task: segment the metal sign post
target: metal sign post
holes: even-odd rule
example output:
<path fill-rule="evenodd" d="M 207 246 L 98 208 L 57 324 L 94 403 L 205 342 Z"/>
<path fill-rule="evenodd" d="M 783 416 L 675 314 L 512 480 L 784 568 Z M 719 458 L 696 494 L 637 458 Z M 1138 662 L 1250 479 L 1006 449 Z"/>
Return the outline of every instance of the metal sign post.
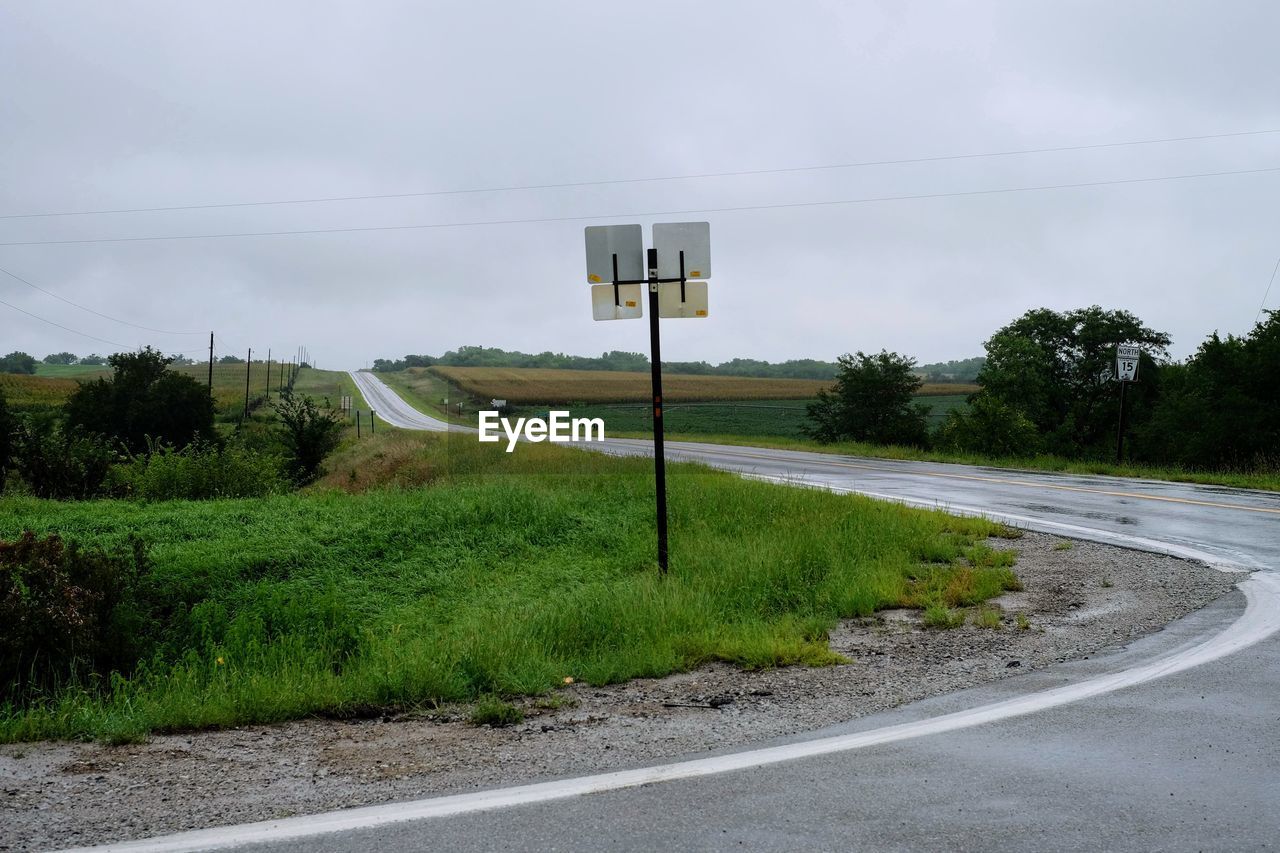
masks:
<path fill-rule="evenodd" d="M 1141 350 L 1138 346 L 1130 345 L 1118 345 L 1116 351 L 1116 378 L 1120 384 L 1120 402 L 1117 435 L 1116 464 L 1122 464 L 1125 425 L 1125 410 L 1128 384 L 1136 381 L 1141 355 Z"/>
<path fill-rule="evenodd" d="M 711 274 L 708 222 L 664 223 L 653 225 L 653 248 L 644 249 L 641 225 L 591 226 L 585 229 L 588 282 L 592 283 L 591 293 L 593 316 L 596 320 L 638 319 L 643 316 L 642 288 L 647 287 L 650 333 L 657 536 L 659 571 L 665 575 L 668 570 L 668 518 L 666 491 L 660 328 L 659 318 L 706 318 L 708 314 L 707 282 L 688 279 L 707 279 Z"/>

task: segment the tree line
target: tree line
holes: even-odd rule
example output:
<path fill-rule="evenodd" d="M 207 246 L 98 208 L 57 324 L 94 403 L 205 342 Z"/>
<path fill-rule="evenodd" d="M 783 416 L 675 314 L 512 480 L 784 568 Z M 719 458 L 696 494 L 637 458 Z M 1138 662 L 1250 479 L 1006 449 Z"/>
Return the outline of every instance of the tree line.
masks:
<path fill-rule="evenodd" d="M 1113 378 L 1117 344 L 1133 344 L 1142 347 L 1138 378 L 1127 391 L 1126 409 L 1128 461 L 1201 469 L 1270 470 L 1280 465 L 1280 312 L 1270 312 L 1245 337 L 1210 335 L 1192 356 L 1180 362 L 1168 358 L 1169 334 L 1150 328 L 1130 312 L 1091 307 L 1072 311 L 1032 310 L 1000 329 L 985 343 L 986 359 L 975 377 L 980 390 L 969 397 L 967 408 L 953 410 L 932 433 L 926 425 L 927 408 L 912 399 L 922 383 L 913 359 L 888 351 L 842 355 L 836 385 L 809 407 L 809 435 L 823 442 L 850 441 L 904 445 L 1001 457 L 1027 457 L 1048 454 L 1075 459 L 1106 459 L 1115 453 L 1120 403 L 1119 383 Z"/>
<path fill-rule="evenodd" d="M 598 357 L 569 355 L 548 351 L 532 354 L 493 347 L 465 346 L 439 356 L 407 355 L 399 359 L 375 359 L 373 369 L 377 372 L 395 372 L 414 367 L 446 366 L 457 367 L 502 367 L 642 372 L 650 370 L 649 358 L 643 353 L 616 351 L 607 352 Z M 773 378 L 834 379 L 840 370 L 839 363 L 810 359 L 797 359 L 774 363 L 759 359 L 736 358 L 717 364 L 701 361 L 663 362 L 663 369 L 672 373 L 699 375 L 718 375 Z M 984 359 L 979 358 L 924 365 L 914 369 L 929 382 L 973 382 Z"/>

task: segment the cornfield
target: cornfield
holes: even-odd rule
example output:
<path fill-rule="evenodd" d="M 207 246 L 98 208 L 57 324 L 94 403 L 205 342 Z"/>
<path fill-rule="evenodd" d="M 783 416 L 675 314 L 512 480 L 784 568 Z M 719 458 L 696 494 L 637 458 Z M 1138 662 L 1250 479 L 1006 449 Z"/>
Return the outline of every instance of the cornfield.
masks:
<path fill-rule="evenodd" d="M 647 401 L 651 392 L 650 373 L 522 368 L 461 367 L 438 366 L 426 369 L 477 399 L 503 399 L 514 405 L 566 403 L 590 403 Z M 831 380 L 785 379 L 707 375 L 663 374 L 664 396 L 668 402 L 812 399 L 820 390 L 831 388 Z M 974 386 L 954 385 L 927 385 L 919 391 L 921 395 L 952 395 L 976 390 Z"/>

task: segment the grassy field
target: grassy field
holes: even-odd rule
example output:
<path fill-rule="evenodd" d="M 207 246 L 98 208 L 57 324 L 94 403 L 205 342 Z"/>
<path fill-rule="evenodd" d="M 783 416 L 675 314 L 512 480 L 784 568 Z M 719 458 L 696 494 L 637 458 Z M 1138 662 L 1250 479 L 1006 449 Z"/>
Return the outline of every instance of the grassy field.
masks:
<path fill-rule="evenodd" d="M 15 497 L 0 501 L 0 537 L 11 538 L 24 528 L 57 532 L 87 545 L 120 546 L 134 533 L 151 545 L 154 594 L 170 608 L 145 666 L 105 687 L 72 688 L 0 707 L 0 741 L 88 737 L 127 742 L 146 733 L 278 721 L 310 715 L 352 716 L 502 695 L 546 693 L 569 678 L 600 684 L 685 670 L 716 659 L 747 667 L 831 663 L 826 637 L 837 619 L 891 606 L 961 609 L 1016 586 L 1009 553 L 991 550 L 982 540 L 998 530 L 993 524 L 858 498 L 756 482 L 686 464 L 670 468 L 672 573 L 663 580 L 654 567 L 651 469 L 646 459 L 617 459 L 545 445 L 523 446 L 515 455 L 459 438 L 391 432 L 353 447 L 332 463 L 334 482 L 355 493 L 326 489 L 252 500 L 62 503 Z M 364 472 L 357 483 L 346 469 Z"/>
<path fill-rule="evenodd" d="M 111 376 L 112 368 L 108 365 L 54 365 L 38 363 L 36 367 L 36 375 L 41 377 L 81 379 L 92 379 L 101 376 Z"/>
<path fill-rule="evenodd" d="M 477 400 L 504 399 L 513 405 L 538 405 L 576 403 L 644 402 L 650 399 L 650 374 L 646 372 L 628 372 L 503 368 L 434 367 L 426 369 Z M 663 374 L 664 397 L 668 403 L 696 401 L 795 400 L 812 398 L 820 390 L 830 388 L 833 382 L 826 380 L 778 379 L 745 377 Z M 928 385 L 920 390 L 923 395 L 957 394 L 970 393 L 976 387 L 960 385 Z"/>
<path fill-rule="evenodd" d="M 10 405 L 20 410 L 60 407 L 82 382 L 113 375 L 110 368 L 76 365 L 41 365 L 34 376 L 0 374 L 0 384 Z M 267 397 L 275 400 L 281 386 L 282 368 L 278 362 L 255 361 L 251 364 L 214 364 L 212 381 L 217 415 L 220 420 L 236 420 L 244 410 L 246 373 L 248 373 L 250 400 Z M 353 405 L 367 411 L 368 407 L 345 372 L 304 368 L 298 376 L 294 391 L 321 399 L 327 396 L 335 407 L 339 405 L 341 394 L 353 395 Z M 209 367 L 205 364 L 171 366 L 171 370 L 191 377 L 203 385 L 209 381 Z"/>
<path fill-rule="evenodd" d="M 380 373 L 376 375 L 408 402 L 420 411 L 436 418 L 452 422 L 474 425 L 476 418 L 475 414 L 479 401 L 474 400 L 444 379 L 423 368 L 411 368 L 402 372 Z M 456 402 L 463 402 L 462 411 L 458 409 Z M 488 400 L 481 401 L 487 406 Z"/>

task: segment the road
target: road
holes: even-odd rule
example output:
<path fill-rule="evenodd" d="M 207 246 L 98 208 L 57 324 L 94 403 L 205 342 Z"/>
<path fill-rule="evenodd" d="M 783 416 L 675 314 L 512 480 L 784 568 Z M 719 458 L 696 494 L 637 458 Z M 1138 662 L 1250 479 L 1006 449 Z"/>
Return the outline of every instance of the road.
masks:
<path fill-rule="evenodd" d="M 274 851 L 420 850 L 878 850 L 955 849 L 1149 850 L 1276 849 L 1280 840 L 1280 496 L 1245 490 L 673 442 L 670 455 L 762 478 L 990 515 L 1035 529 L 1259 570 L 1231 595 L 1122 650 L 914 704 L 837 727 L 745 749 L 626 771 L 188 834 L 119 849 L 182 850 L 249 845 Z M 384 421 L 405 428 L 443 430 L 451 427 L 414 411 L 369 373 L 354 378 Z M 645 453 L 646 442 L 610 439 L 596 449 L 622 454 Z"/>

